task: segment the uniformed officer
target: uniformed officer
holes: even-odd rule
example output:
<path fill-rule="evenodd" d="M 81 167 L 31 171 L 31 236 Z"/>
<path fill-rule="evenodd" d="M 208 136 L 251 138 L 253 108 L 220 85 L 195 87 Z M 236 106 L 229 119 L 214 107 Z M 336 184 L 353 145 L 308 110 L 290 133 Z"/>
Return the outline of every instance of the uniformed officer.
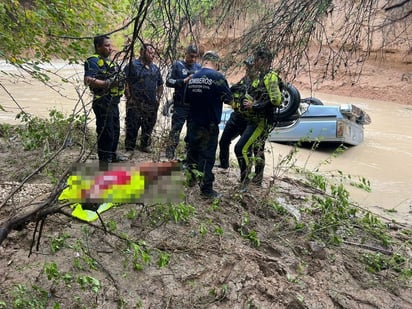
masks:
<path fill-rule="evenodd" d="M 159 103 L 163 93 L 163 79 L 159 67 L 153 63 L 156 51 L 153 45 L 149 43 L 144 43 L 140 50 L 140 57 L 132 61 L 131 65 L 127 64 L 124 70 L 126 76 L 127 86 L 126 117 L 126 126 L 125 149 L 128 156 L 132 155 L 136 145 L 138 132 L 141 128 L 140 142 L 138 147 L 141 151 L 149 153 L 152 151 L 151 147 L 152 133 L 156 123 Z"/>
<path fill-rule="evenodd" d="M 189 106 L 183 102 L 184 93 L 187 84 L 190 79 L 201 67 L 200 63 L 196 62 L 198 55 L 198 48 L 194 45 L 189 45 L 185 51 L 185 60 L 178 60 L 174 62 L 166 80 L 166 86 L 171 87 L 175 89 L 173 96 L 173 111 L 168 143 L 166 150 L 166 157 L 172 160 L 175 156 L 175 151 L 179 143 L 179 138 L 184 124 L 187 120 L 189 112 Z"/>
<path fill-rule="evenodd" d="M 202 58 L 202 68 L 193 75 L 187 86 L 185 98 L 185 103 L 189 104 L 190 108 L 188 122 L 188 130 L 187 137 L 188 145 L 187 162 L 189 167 L 198 171 L 200 175 L 200 186 L 201 194 L 208 198 L 218 198 L 222 195 L 213 189 L 214 175 L 212 171 L 215 162 L 215 158 L 218 141 L 219 128 L 218 125 L 221 119 L 223 103 L 230 104 L 233 98 L 226 79 L 222 73 L 218 72 L 220 59 L 217 53 L 213 51 L 207 51 Z M 197 176 L 192 171 L 192 177 Z"/>
<path fill-rule="evenodd" d="M 93 94 L 93 102 L 92 106 L 96 119 L 96 125 L 98 153 L 99 161 L 103 164 L 125 160 L 124 157 L 116 154 L 120 133 L 119 104 L 121 96 L 124 94 L 124 78 L 119 69 L 118 65 L 109 58 L 112 52 L 112 46 L 109 36 L 103 35 L 94 37 L 94 42 L 95 54 L 88 58 L 84 64 L 84 81 L 85 85 L 89 86 Z"/>
<path fill-rule="evenodd" d="M 251 113 L 244 108 L 243 101 L 248 95 L 248 90 L 250 87 L 252 81 L 255 77 L 254 64 L 253 56 L 247 58 L 244 62 L 246 66 L 246 74 L 239 82 L 231 86 L 230 88 L 233 94 L 234 100 L 231 107 L 232 107 L 233 111 L 225 125 L 223 132 L 219 141 L 219 159 L 220 163 L 218 167 L 225 169 L 229 168 L 229 150 L 231 141 L 242 134 L 246 127 L 248 122 L 247 118 Z"/>
<path fill-rule="evenodd" d="M 252 179 L 253 183 L 260 186 L 262 183 L 265 164 L 265 143 L 274 122 L 274 113 L 275 107 L 280 106 L 282 97 L 279 85 L 280 80 L 276 72 L 270 69 L 273 59 L 272 53 L 266 48 L 261 48 L 254 54 L 254 69 L 260 74 L 252 81 L 248 92 L 251 97 L 244 100 L 244 107 L 254 116 L 248 118 L 248 122 L 246 127 L 235 147 L 235 152 L 240 169 L 241 175 L 240 179 L 243 186 L 249 184 L 251 173 L 250 175 L 252 165 L 255 164 L 255 174 Z M 255 157 L 252 161 L 251 154 L 254 153 Z"/>

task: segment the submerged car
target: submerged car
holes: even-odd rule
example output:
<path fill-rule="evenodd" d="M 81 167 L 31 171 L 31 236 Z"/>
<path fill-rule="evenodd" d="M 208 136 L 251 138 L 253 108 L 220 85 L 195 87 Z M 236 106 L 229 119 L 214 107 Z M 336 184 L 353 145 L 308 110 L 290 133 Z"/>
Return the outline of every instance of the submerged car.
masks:
<path fill-rule="evenodd" d="M 364 138 L 364 125 L 370 124 L 371 120 L 369 116 L 360 108 L 353 104 L 329 105 L 324 105 L 322 101 L 314 97 L 301 99 L 299 92 L 294 86 L 287 84 L 282 91 L 283 98 L 281 106 L 275 110 L 275 116 L 276 120 L 273 129 L 269 135 L 268 141 L 275 142 L 296 142 L 300 141 L 305 142 L 334 142 L 349 145 L 357 145 L 363 142 Z M 232 111 L 231 109 L 224 109 L 222 116 L 222 120 L 220 127 L 222 130 Z"/>
<path fill-rule="evenodd" d="M 352 104 L 342 104 L 337 106 L 316 104 L 310 104 L 313 98 L 302 99 L 298 118 L 288 121 L 282 121 L 275 124 L 274 128 L 269 135 L 268 140 L 274 142 L 296 142 L 300 141 L 309 142 L 336 142 L 348 145 L 357 145 L 363 142 L 364 138 L 364 125 L 371 123 L 369 116 L 360 108 Z"/>

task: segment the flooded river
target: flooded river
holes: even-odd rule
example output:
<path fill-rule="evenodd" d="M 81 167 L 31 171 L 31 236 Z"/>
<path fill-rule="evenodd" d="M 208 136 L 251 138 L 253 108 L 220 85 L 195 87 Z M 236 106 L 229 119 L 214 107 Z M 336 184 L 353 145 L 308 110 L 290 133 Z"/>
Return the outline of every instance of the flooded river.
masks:
<path fill-rule="evenodd" d="M 368 193 L 358 189 L 350 189 L 352 199 L 365 208 L 389 218 L 393 218 L 400 222 L 412 225 L 412 132 L 411 128 L 412 118 L 412 106 L 403 105 L 379 101 L 375 101 L 316 93 L 315 96 L 327 104 L 337 105 L 343 103 L 352 103 L 365 110 L 370 116 L 373 122 L 365 127 L 364 142 L 358 146 L 350 147 L 327 164 L 320 164 L 330 158 L 334 150 L 330 147 L 322 147 L 316 151 L 304 148 L 299 150 L 296 156 L 297 160 L 296 165 L 313 170 L 319 167 L 320 172 L 327 174 L 339 171 L 355 179 L 359 176 L 364 177 L 370 181 L 372 191 Z M 49 111 L 54 108 L 67 114 L 72 112 L 84 90 L 83 86 L 76 87 L 57 81 L 52 89 L 38 82 L 28 83 L 23 77 L 16 82 L 0 73 L 1 81 L 0 90 L 1 104 L 7 112 L 0 111 L 0 122 L 17 123 L 15 116 L 19 111 L 18 103 L 25 111 L 40 116 L 47 116 Z M 271 175 L 280 158 L 286 156 L 292 146 L 274 143 L 268 143 L 268 166 L 266 172 Z M 61 65 L 51 69 L 73 80 L 82 81 L 82 66 L 68 67 Z M 0 70 L 7 73 L 14 72 L 12 68 L 0 63 Z M 90 98 L 87 91 L 83 101 L 89 102 Z M 124 120 L 124 103 L 120 111 Z M 303 98 L 306 92 L 302 91 Z"/>
<path fill-rule="evenodd" d="M 334 148 L 325 146 L 314 152 L 307 149 L 299 149 L 297 165 L 313 170 L 318 167 L 320 171 L 326 174 L 331 173 L 337 175 L 336 171 L 341 171 L 346 175 L 350 175 L 354 181 L 358 177 L 364 177 L 370 181 L 371 193 L 355 188 L 350 189 L 352 199 L 364 207 L 389 218 L 394 218 L 399 221 L 412 225 L 412 133 L 410 129 L 412 120 L 412 106 L 401 105 L 393 103 L 322 94 L 318 93 L 316 97 L 321 98 L 324 103 L 336 105 L 343 103 L 352 103 L 365 110 L 371 116 L 372 124 L 365 126 L 364 137 L 364 142 L 357 146 L 350 147 L 341 154 L 331 159 L 330 164 L 320 164 L 330 158 Z M 274 153 L 286 154 L 290 150 L 290 146 L 274 143 L 270 143 Z"/>

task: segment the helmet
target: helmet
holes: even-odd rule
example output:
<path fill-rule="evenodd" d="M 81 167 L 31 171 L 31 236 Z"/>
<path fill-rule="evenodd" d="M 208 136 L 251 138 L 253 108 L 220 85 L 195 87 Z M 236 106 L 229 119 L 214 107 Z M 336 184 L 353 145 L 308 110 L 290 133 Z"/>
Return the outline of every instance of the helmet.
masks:
<path fill-rule="evenodd" d="M 249 67 L 253 65 L 254 63 L 255 58 L 252 54 L 252 56 L 247 57 L 243 62 L 245 65 Z"/>
<path fill-rule="evenodd" d="M 272 61 L 273 59 L 273 55 L 271 51 L 267 48 L 265 47 L 261 47 L 256 51 L 255 56 L 255 58 L 258 59 L 263 59 Z"/>

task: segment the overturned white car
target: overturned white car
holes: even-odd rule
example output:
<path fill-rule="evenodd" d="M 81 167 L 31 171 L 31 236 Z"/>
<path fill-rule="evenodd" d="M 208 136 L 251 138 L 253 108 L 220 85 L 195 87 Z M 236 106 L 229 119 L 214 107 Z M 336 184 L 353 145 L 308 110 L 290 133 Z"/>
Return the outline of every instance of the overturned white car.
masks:
<path fill-rule="evenodd" d="M 337 142 L 349 145 L 357 145 L 363 142 L 364 136 L 364 125 L 370 123 L 370 117 L 354 104 L 342 104 L 338 106 L 305 104 L 305 98 L 301 104 L 301 114 L 297 119 L 289 121 L 282 121 L 276 124 L 268 138 L 269 141 L 278 142 L 291 142 L 304 141 L 313 142 L 317 141 L 324 142 Z"/>
<path fill-rule="evenodd" d="M 316 98 L 307 98 L 301 99 L 298 90 L 293 86 L 288 83 L 282 91 L 283 99 L 281 106 L 275 110 L 276 121 L 273 129 L 269 135 L 268 140 L 272 142 L 335 142 L 350 145 L 357 145 L 363 142 L 364 136 L 364 125 L 370 124 L 371 120 L 369 116 L 360 108 L 352 104 L 342 104 L 337 106 L 331 105 L 324 105 L 322 101 Z M 221 126 L 222 129 L 225 123 L 228 119 L 232 110 L 228 109 L 223 111 Z"/>

